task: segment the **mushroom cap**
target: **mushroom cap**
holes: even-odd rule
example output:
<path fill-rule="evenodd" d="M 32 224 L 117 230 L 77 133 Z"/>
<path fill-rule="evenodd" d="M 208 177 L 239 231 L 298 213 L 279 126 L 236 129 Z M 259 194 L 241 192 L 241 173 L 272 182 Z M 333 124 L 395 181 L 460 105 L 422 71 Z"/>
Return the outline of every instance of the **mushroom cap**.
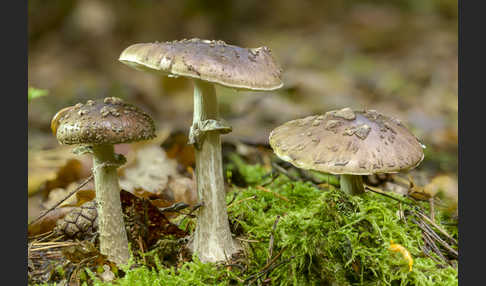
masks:
<path fill-rule="evenodd" d="M 129 46 L 120 54 L 119 61 L 139 70 L 153 72 L 174 77 L 181 76 L 199 79 L 209 82 L 237 89 L 254 90 L 274 90 L 282 87 L 281 71 L 271 54 L 270 48 L 265 47 L 253 48 L 249 49 L 227 44 L 222 41 L 213 41 L 194 38 L 189 40 L 174 41 L 162 43 L 140 43 Z"/>
<path fill-rule="evenodd" d="M 340 110 L 330 111 L 323 115 L 317 115 L 290 121 L 278 127 L 271 132 L 269 142 L 278 157 L 300 168 L 320 171 L 333 174 L 368 175 L 376 173 L 393 173 L 408 169 L 415 168 L 424 158 L 423 148 L 426 148 L 418 140 L 399 120 L 390 118 L 379 113 L 374 110 L 360 111 L 354 111 L 349 108 L 345 108 Z"/>
<path fill-rule="evenodd" d="M 154 122 L 150 116 L 132 104 L 125 103 L 122 99 L 114 97 L 107 97 L 107 98 L 95 100 L 88 100 L 85 104 L 79 103 L 73 106 L 64 108 L 57 113 L 53 118 L 51 122 L 51 128 L 53 133 L 61 144 L 71 145 L 74 144 L 88 144 L 93 145 L 126 143 L 131 142 L 151 139 L 155 137 L 155 127 Z"/>

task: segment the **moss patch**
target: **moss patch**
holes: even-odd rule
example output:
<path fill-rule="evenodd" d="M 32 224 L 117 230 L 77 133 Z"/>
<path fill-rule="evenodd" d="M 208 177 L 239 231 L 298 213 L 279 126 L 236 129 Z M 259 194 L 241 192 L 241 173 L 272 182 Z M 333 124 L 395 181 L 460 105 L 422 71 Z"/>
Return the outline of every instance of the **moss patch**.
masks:
<path fill-rule="evenodd" d="M 227 197 L 227 202 L 231 204 L 228 211 L 232 229 L 238 236 L 244 247 L 247 256 L 240 264 L 244 267 L 224 267 L 211 264 L 202 264 L 196 259 L 177 268 L 169 268 L 155 256 L 156 267 L 140 267 L 128 270 L 123 278 L 117 279 L 115 284 L 104 283 L 94 278 L 94 285 L 242 285 L 243 281 L 259 271 L 267 264 L 269 240 L 276 217 L 280 216 L 274 235 L 273 256 L 282 251 L 275 264 L 282 263 L 270 272 L 267 278 L 272 280 L 272 285 L 458 285 L 457 268 L 441 264 L 423 254 L 422 250 L 423 242 L 420 228 L 410 221 L 401 219 L 398 214 L 398 210 L 408 211 L 412 207 L 389 198 L 369 192 L 359 197 L 346 195 L 331 185 L 325 189 L 317 189 L 309 183 L 291 181 L 288 177 L 281 175 L 270 183 L 270 178 L 263 167 L 256 165 L 247 165 L 238 160 L 238 164 L 228 164 L 227 173 L 238 171 L 246 180 L 248 187 L 244 188 L 234 187 Z M 391 240 L 407 249 L 413 259 L 412 271 L 409 271 L 408 261 L 399 252 L 393 252 L 389 249 Z M 444 226 L 456 239 L 458 227 Z M 438 210 L 435 216 L 439 222 L 443 216 Z M 263 189 L 261 185 L 267 183 Z"/>

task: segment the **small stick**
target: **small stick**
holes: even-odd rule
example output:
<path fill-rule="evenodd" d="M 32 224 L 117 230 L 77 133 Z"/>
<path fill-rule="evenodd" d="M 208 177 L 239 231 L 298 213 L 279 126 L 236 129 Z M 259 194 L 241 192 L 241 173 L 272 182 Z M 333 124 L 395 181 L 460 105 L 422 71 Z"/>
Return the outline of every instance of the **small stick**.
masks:
<path fill-rule="evenodd" d="M 144 254 L 144 250 L 142 238 L 139 234 L 138 241 L 138 243 L 142 253 L 142 257 L 145 265 L 147 264 L 146 259 Z"/>
<path fill-rule="evenodd" d="M 74 194 L 81 188 L 85 185 L 91 180 L 94 178 L 93 174 L 92 174 L 84 181 L 74 190 L 70 193 L 64 198 L 42 214 L 38 217 L 29 223 L 28 226 L 29 226 L 35 222 L 36 222 L 53 210 L 56 208 L 66 200 L 72 196 Z"/>
<path fill-rule="evenodd" d="M 201 202 L 196 204 L 195 204 L 190 211 L 186 214 L 184 216 L 176 225 L 176 226 L 180 226 L 185 219 L 186 218 L 189 216 L 192 216 L 192 213 L 198 209 L 202 206 L 205 205 Z"/>
<path fill-rule="evenodd" d="M 259 272 L 261 272 L 265 270 L 273 264 L 281 255 L 285 249 L 287 247 L 283 247 L 280 252 L 265 265 Z"/>
<path fill-rule="evenodd" d="M 430 209 L 430 218 L 433 223 L 435 220 L 435 212 L 434 201 L 434 197 L 430 197 L 429 199 Z"/>
<path fill-rule="evenodd" d="M 433 240 L 428 233 L 422 230 L 422 234 L 427 244 L 432 247 L 432 249 L 444 262 L 448 263 L 447 257 L 446 259 L 441 252 L 433 241 Z"/>
<path fill-rule="evenodd" d="M 256 240 L 247 239 L 236 237 L 236 239 L 242 241 L 246 242 L 255 243 L 261 242 L 262 241 Z"/>
<path fill-rule="evenodd" d="M 280 215 L 277 215 L 276 219 L 273 225 L 272 232 L 270 236 L 270 238 L 268 250 L 267 265 L 269 264 L 271 259 L 273 255 L 274 238 L 275 230 L 276 232 L 276 227 L 280 217 Z M 265 278 L 269 277 L 268 276 L 268 272 L 266 276 L 265 274 Z"/>
<path fill-rule="evenodd" d="M 424 224 L 425 228 L 429 230 L 429 231 L 432 235 L 433 239 L 434 237 L 436 241 L 437 241 L 445 248 L 457 258 L 458 256 L 458 252 L 454 249 L 447 243 L 438 236 L 427 224 Z"/>
<path fill-rule="evenodd" d="M 293 256 L 288 259 L 281 262 L 270 266 L 269 264 L 267 267 L 267 265 L 260 271 L 255 274 L 252 275 L 246 279 L 245 280 L 244 282 L 248 282 L 247 286 L 248 285 L 249 285 L 255 281 L 256 280 L 260 278 L 264 275 L 271 272 L 274 269 L 284 264 L 289 262 L 290 260 L 294 258 L 294 256 Z M 277 258 L 282 253 L 283 249 L 282 250 L 276 257 Z M 274 263 L 276 259 L 272 259 L 272 263 Z"/>
<path fill-rule="evenodd" d="M 290 178 L 292 180 L 297 181 L 301 181 L 300 179 L 292 175 L 285 169 L 277 164 L 278 163 L 273 162 L 272 165 L 278 172 L 283 174 Z"/>
<path fill-rule="evenodd" d="M 412 218 L 412 221 L 415 223 L 432 238 L 436 240 L 438 242 L 451 253 L 456 257 L 458 257 L 458 252 L 451 247 L 436 234 L 427 224 L 420 222 L 418 222 Z"/>
<path fill-rule="evenodd" d="M 263 184 L 261 185 L 264 187 L 269 185 L 273 183 L 278 176 L 275 172 L 272 171 L 262 177 L 262 179 L 267 178 L 265 177 L 271 176 L 271 180 L 270 181 Z"/>
<path fill-rule="evenodd" d="M 280 217 L 280 215 L 277 215 L 275 222 L 274 221 L 272 232 L 270 236 L 269 246 L 268 250 L 269 254 L 267 260 L 267 264 L 268 264 L 273 254 L 274 236 L 275 230 L 276 232 L 276 227 Z"/>
<path fill-rule="evenodd" d="M 271 166 L 279 172 L 285 175 L 292 180 L 297 181 L 304 182 L 308 182 L 314 187 L 318 189 L 320 187 L 311 180 L 310 179 L 306 181 L 302 179 L 292 175 L 285 169 L 277 164 L 278 163 L 273 162 Z M 300 175 L 300 171 L 297 169 L 299 172 Z"/>
<path fill-rule="evenodd" d="M 32 246 L 36 246 L 49 245 L 54 245 L 59 244 L 59 242 L 51 241 L 49 242 L 35 242 L 31 243 Z"/>
<path fill-rule="evenodd" d="M 57 245 L 53 245 L 37 248 L 35 248 L 30 250 L 31 252 L 43 250 L 48 249 L 60 247 L 76 245 L 79 243 L 61 243 Z"/>
<path fill-rule="evenodd" d="M 231 205 L 235 200 L 238 194 L 236 191 L 235 191 L 231 200 L 228 204 L 229 205 Z"/>
<path fill-rule="evenodd" d="M 440 238 L 441 237 L 437 235 L 428 224 L 422 222 L 423 227 L 428 230 L 429 234 L 437 241 L 442 245 L 449 251 L 457 257 L 458 257 L 458 252 L 455 250 L 448 244 Z"/>
<path fill-rule="evenodd" d="M 422 251 L 425 255 L 433 260 L 437 263 L 441 263 L 442 262 L 435 257 L 429 254 L 430 250 L 430 249 L 427 245 L 429 244 L 426 242 L 427 243 L 422 246 Z"/>
<path fill-rule="evenodd" d="M 56 234 L 52 231 L 50 231 L 45 233 L 44 233 L 33 236 L 28 238 L 29 239 L 33 239 L 35 241 L 43 241 L 52 236 Z"/>
<path fill-rule="evenodd" d="M 400 199 L 390 195 L 382 191 L 381 189 L 367 185 L 364 185 L 365 188 L 375 193 L 380 194 L 387 197 L 398 201 L 402 203 L 404 203 L 408 205 L 414 206 L 414 204 Z"/>
<path fill-rule="evenodd" d="M 446 231 L 434 222 L 431 220 L 425 215 L 419 212 L 418 213 L 419 215 L 429 223 L 437 229 L 445 236 L 449 239 L 455 244 L 457 245 L 458 243 L 454 238 L 449 235 Z"/>
<path fill-rule="evenodd" d="M 249 197 L 235 202 L 228 206 L 227 209 L 231 208 L 233 206 L 243 202 L 246 201 L 254 199 L 258 196 L 255 195 L 250 197 Z"/>
<path fill-rule="evenodd" d="M 284 196 L 281 195 L 275 192 L 269 190 L 261 186 L 256 186 L 256 189 L 272 194 L 277 197 L 288 202 L 289 202 L 289 199 Z"/>

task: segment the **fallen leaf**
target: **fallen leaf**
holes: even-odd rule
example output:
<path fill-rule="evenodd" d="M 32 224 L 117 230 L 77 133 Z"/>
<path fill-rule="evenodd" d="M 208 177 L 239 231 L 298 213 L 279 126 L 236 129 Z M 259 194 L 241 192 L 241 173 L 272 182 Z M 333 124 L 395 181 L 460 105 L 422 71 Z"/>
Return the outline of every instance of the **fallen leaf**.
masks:
<path fill-rule="evenodd" d="M 77 157 L 72 152 L 72 147 L 60 147 L 55 149 L 45 150 L 29 151 L 28 157 L 28 194 L 31 195 L 38 191 L 43 191 L 47 195 L 50 190 L 57 188 L 64 188 L 69 185 L 69 183 L 74 182 L 82 178 L 89 176 L 91 165 L 91 160 L 85 156 L 83 157 Z"/>
<path fill-rule="evenodd" d="M 102 265 L 107 261 L 106 256 L 102 255 L 92 242 L 85 240 L 75 245 L 69 246 L 62 249 L 62 254 L 70 261 L 74 263 L 79 263 L 86 260 L 88 258 L 92 258 L 96 256 L 98 257 L 95 259 L 96 265 Z"/>
<path fill-rule="evenodd" d="M 129 166 L 125 168 L 120 176 L 120 184 L 121 188 L 143 198 L 149 199 L 159 207 L 166 207 L 168 203 L 183 202 L 193 205 L 197 200 L 197 192 L 192 179 L 182 176 L 177 169 L 178 163 L 174 160 L 169 158 L 161 147 L 157 145 L 147 145 L 137 150 L 136 161 Z"/>
<path fill-rule="evenodd" d="M 64 207 L 58 208 L 53 210 L 39 220 L 28 226 L 28 237 L 33 236 L 51 231 L 53 230 L 56 225 L 57 221 L 61 219 L 74 209 L 72 207 Z"/>
<path fill-rule="evenodd" d="M 439 175 L 432 178 L 431 182 L 424 186 L 424 191 L 430 194 L 433 194 L 434 197 L 438 197 L 446 204 L 446 209 L 453 212 L 457 210 L 458 200 L 458 183 L 456 178 L 452 175 Z"/>
<path fill-rule="evenodd" d="M 120 192 L 122 207 L 126 219 L 125 223 L 127 228 L 127 234 L 135 241 L 141 236 L 144 240 L 147 247 L 151 246 L 159 239 L 168 235 L 172 235 L 178 237 L 184 237 L 186 232 L 178 228 L 175 224 L 171 223 L 163 213 L 155 206 L 148 201 L 138 197 L 124 190 Z"/>
<path fill-rule="evenodd" d="M 194 149 L 192 145 L 187 144 L 188 140 L 187 134 L 183 131 L 174 131 L 161 146 L 165 149 L 168 158 L 174 159 L 181 165 L 185 168 L 189 166 L 194 167 L 195 165 L 195 154 Z"/>

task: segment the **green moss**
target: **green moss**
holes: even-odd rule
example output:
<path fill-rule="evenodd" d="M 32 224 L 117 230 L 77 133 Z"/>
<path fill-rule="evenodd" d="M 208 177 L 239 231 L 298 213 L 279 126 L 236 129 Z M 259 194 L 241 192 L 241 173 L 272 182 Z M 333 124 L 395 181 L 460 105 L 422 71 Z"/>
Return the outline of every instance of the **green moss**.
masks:
<path fill-rule="evenodd" d="M 265 170 L 260 166 L 248 166 L 238 157 L 235 166 L 250 186 L 246 188 L 235 188 L 227 197 L 228 204 L 233 199 L 232 205 L 228 210 L 232 228 L 249 243 L 242 241 L 247 257 L 242 263 L 249 269 L 243 274 L 236 266 L 231 271 L 226 268 L 212 264 L 204 264 L 195 259 L 191 262 L 186 262 L 180 268 L 167 267 L 154 256 L 156 267 L 150 268 L 144 266 L 125 271 L 125 277 L 116 280 L 116 284 L 104 283 L 95 278 L 94 285 L 241 285 L 243 280 L 263 269 L 267 262 L 269 239 L 276 217 L 280 216 L 275 233 L 273 254 L 282 253 L 275 263 L 283 263 L 268 275 L 275 285 L 458 285 L 457 268 L 440 266 L 432 259 L 424 255 L 421 249 L 423 242 L 420 229 L 410 221 L 405 221 L 397 215 L 400 202 L 374 193 L 367 193 L 361 196 L 349 196 L 330 185 L 328 189 L 316 189 L 309 183 L 295 182 L 284 176 L 277 177 L 272 183 L 265 186 L 266 192 L 256 186 L 263 180 L 268 183 Z M 391 240 L 405 247 L 413 258 L 413 267 L 410 273 L 407 262 L 400 253 L 389 251 Z M 443 226 L 451 233 L 457 238 L 457 227 Z M 411 210 L 409 205 L 401 204 L 401 210 Z M 444 215 L 437 210 L 437 218 L 440 222 Z"/>

